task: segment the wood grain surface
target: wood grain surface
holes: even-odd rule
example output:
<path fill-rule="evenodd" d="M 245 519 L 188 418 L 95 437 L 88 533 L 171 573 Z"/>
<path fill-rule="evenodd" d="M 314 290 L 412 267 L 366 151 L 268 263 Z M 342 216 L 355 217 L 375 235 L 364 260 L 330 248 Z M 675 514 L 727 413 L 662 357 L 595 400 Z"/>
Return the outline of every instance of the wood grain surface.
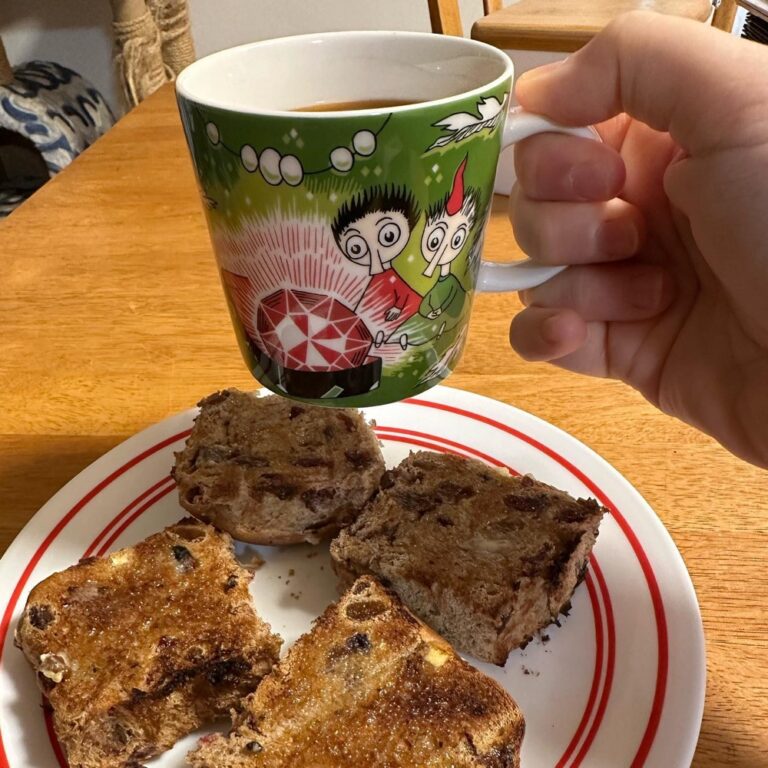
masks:
<path fill-rule="evenodd" d="M 428 0 L 428 4 L 431 28 L 434 33 L 451 35 L 456 36 L 463 36 L 463 30 L 459 4 L 458 0 Z"/>
<path fill-rule="evenodd" d="M 712 21 L 712 25 L 722 30 L 730 32 L 733 28 L 736 15 L 739 5 L 735 0 L 721 0 L 714 12 Z"/>
<path fill-rule="evenodd" d="M 132 113 L 0 225 L 3 276 L 0 286 L 0 553 L 50 494 L 121 439 L 197 402 L 203 395 L 224 386 L 255 387 L 241 359 L 231 330 L 170 86 L 164 88 Z M 563 428 L 599 452 L 634 484 L 658 513 L 686 559 L 700 600 L 708 645 L 708 683 L 705 715 L 695 768 L 765 768 L 768 764 L 768 644 L 764 603 L 768 587 L 768 475 L 734 458 L 708 438 L 657 411 L 633 391 L 618 382 L 585 378 L 544 365 L 523 363 L 507 346 L 508 323 L 520 306 L 515 295 L 478 296 L 466 355 L 448 384 L 512 403 Z M 507 222 L 504 200 L 499 199 L 488 230 L 486 256 L 499 260 L 520 257 Z"/>
<path fill-rule="evenodd" d="M 473 38 L 506 50 L 574 51 L 583 46 L 613 19 L 622 13 L 634 10 L 649 10 L 703 21 L 709 17 L 713 6 L 708 0 L 520 0 L 476 21 L 472 29 Z"/>

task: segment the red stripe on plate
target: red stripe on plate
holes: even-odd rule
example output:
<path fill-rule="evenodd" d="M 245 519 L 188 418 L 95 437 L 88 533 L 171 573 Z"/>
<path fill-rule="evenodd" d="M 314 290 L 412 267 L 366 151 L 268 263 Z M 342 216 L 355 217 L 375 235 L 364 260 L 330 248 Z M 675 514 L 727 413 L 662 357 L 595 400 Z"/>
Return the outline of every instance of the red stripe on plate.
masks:
<path fill-rule="evenodd" d="M 589 572 L 586 579 L 589 597 L 592 605 L 595 627 L 596 656 L 592 683 L 586 706 L 578 727 L 563 755 L 557 763 L 556 768 L 565 768 L 565 764 L 581 741 L 585 730 L 591 719 L 601 681 L 605 643 L 600 602 Z M 591 728 L 579 753 L 570 768 L 578 768 L 592 743 L 601 723 L 610 693 L 615 663 L 615 626 L 609 591 L 596 558 L 593 553 L 590 558 L 590 563 L 599 575 L 598 586 L 606 608 L 606 622 L 608 626 L 608 666 L 597 712 Z M 383 439 L 411 444 L 461 455 L 456 449 L 472 453 L 497 466 L 505 467 L 515 474 L 520 474 L 497 458 L 482 453 L 461 443 L 414 430 L 377 426 L 377 435 L 381 430 Z"/>
<path fill-rule="evenodd" d="M 590 490 L 610 511 L 630 544 L 641 566 L 651 597 L 657 629 L 658 659 L 655 691 L 648 723 L 641 742 L 630 768 L 640 768 L 644 765 L 658 730 L 666 692 L 669 660 L 668 629 L 663 601 L 655 574 L 645 551 L 631 527 L 608 497 L 580 470 L 554 450 L 525 434 L 503 423 L 458 407 L 414 398 L 410 398 L 402 402 L 410 404 L 456 414 L 489 425 L 515 437 L 531 445 L 555 460 L 585 484 Z"/>
<path fill-rule="evenodd" d="M 137 504 L 164 484 L 171 480 L 170 476 L 165 476 L 160 480 L 142 493 L 142 494 L 131 501 L 98 535 L 81 557 L 85 558 L 92 555 L 99 541 L 115 526 L 122 516 L 126 514 Z"/>
<path fill-rule="evenodd" d="M 653 701 L 651 715 L 638 750 L 631 764 L 631 768 L 640 768 L 644 766 L 653 743 L 658 729 L 663 709 L 668 675 L 669 655 L 667 622 L 662 599 L 654 571 L 634 531 L 628 525 L 625 533 L 636 551 L 642 569 L 649 584 L 659 638 L 659 658 L 657 672 L 657 684 Z"/>
<path fill-rule="evenodd" d="M 169 485 L 153 496 L 144 503 L 119 526 L 116 529 L 108 539 L 101 544 L 97 551 L 97 555 L 101 557 L 107 552 L 115 541 L 131 523 L 135 521 L 138 517 L 173 490 L 176 488 L 175 484 L 172 480 Z"/>
<path fill-rule="evenodd" d="M 400 436 L 393 434 L 383 436 L 387 441 L 404 443 L 442 452 L 464 457 L 464 454 L 459 451 L 443 445 L 440 443 L 428 441 L 413 437 Z"/>
<path fill-rule="evenodd" d="M 590 560 L 590 565 L 603 597 L 603 603 L 606 613 L 606 625 L 608 637 L 607 644 L 607 651 L 608 655 L 606 669 L 606 675 L 600 699 L 594 721 L 573 763 L 572 768 L 576 768 L 580 765 L 587 754 L 598 732 L 604 716 L 612 687 L 615 668 L 615 626 L 612 605 L 609 592 L 601 569 L 597 560 L 593 556 Z"/>
<path fill-rule="evenodd" d="M 585 580 L 594 615 L 596 644 L 595 670 L 586 706 L 579 724 L 571 740 L 563 754 L 554 768 L 565 768 L 567 762 L 575 750 L 582 738 L 589 722 L 597 699 L 603 662 L 603 625 L 601 612 L 596 590 L 590 573 L 588 572 Z M 590 558 L 592 564 L 595 558 Z"/>
<path fill-rule="evenodd" d="M 558 764 L 558 768 L 562 765 L 582 739 L 585 729 L 591 719 L 602 674 L 603 661 L 605 657 L 603 625 L 600 602 L 589 572 L 586 579 L 595 625 L 595 640 L 596 644 L 595 663 L 590 693 L 585 711 L 567 752 Z M 495 465 L 505 467 L 505 463 L 496 458 L 483 453 L 461 443 L 414 430 L 402 430 L 398 428 L 380 427 L 376 430 L 389 433 L 403 432 L 408 436 L 398 434 L 382 434 L 382 438 L 390 441 L 401 442 L 460 455 L 459 450 L 474 454 Z M 103 556 L 120 533 L 145 511 L 174 488 L 172 482 L 170 487 L 165 489 L 135 511 L 113 535 L 110 540 L 101 545 L 97 554 Z M 162 483 L 170 479 L 164 478 L 131 502 L 125 509 L 130 509 L 140 500 Z M 106 529 L 110 530 L 124 513 L 124 510 L 110 522 Z M 602 591 L 604 600 L 611 601 L 604 581 Z M 53 750 L 61 750 L 53 734 Z M 608 648 L 609 659 L 615 654 L 615 648 Z M 597 561 L 593 554 L 591 561 L 594 568 Z M 580 761 L 573 764 L 572 768 L 576 768 Z M 519 474 L 514 469 L 507 467 L 511 471 Z"/>
<path fill-rule="evenodd" d="M 413 430 L 376 425 L 375 430 L 377 434 L 382 433 L 383 439 L 394 439 L 392 435 L 397 434 L 431 439 L 439 441 L 442 445 L 458 449 L 497 467 L 503 467 L 509 470 L 514 476 L 520 473 L 508 466 L 503 462 L 493 457 L 478 450 L 454 441 L 445 438 L 427 434 Z M 442 452 L 449 452 L 455 455 L 463 455 L 454 450 L 445 450 Z M 424 446 L 424 443 L 413 443 L 417 445 Z M 408 442 L 403 440 L 399 440 L 399 442 Z"/>
<path fill-rule="evenodd" d="M 666 686 L 668 663 L 668 637 L 663 603 L 653 569 L 638 539 L 626 521 L 611 502 L 590 479 L 568 461 L 554 451 L 533 438 L 497 421 L 456 407 L 411 398 L 407 403 L 452 412 L 497 428 L 526 442 L 554 459 L 582 481 L 613 513 L 639 560 L 651 593 L 657 625 L 659 644 L 659 662 L 653 711 L 632 768 L 639 768 L 643 765 L 652 744 L 659 724 Z M 0 637 L 6 638 L 10 619 L 23 587 L 40 558 L 64 527 L 81 508 L 122 473 L 156 451 L 187 436 L 188 430 L 163 441 L 137 456 L 102 481 L 75 505 L 56 526 L 40 546 L 25 570 L 13 593 L 0 624 Z M 9 768 L 2 741 L 0 733 L 0 767 Z M 0 646 L 0 657 L 3 650 Z M 432 444 L 426 447 L 436 447 Z"/>
<path fill-rule="evenodd" d="M 53 724 L 52 709 L 43 695 L 42 701 L 42 705 L 46 730 L 57 761 L 61 768 L 68 768 L 68 762 L 64 752 L 57 738 Z"/>
<path fill-rule="evenodd" d="M 172 480 L 169 476 L 165 476 L 133 500 L 119 513 L 108 524 L 89 546 L 82 558 L 88 557 L 94 550 L 99 540 L 103 538 L 104 534 L 112 529 L 119 520 L 138 503 L 162 485 Z M 118 536 L 139 516 L 148 509 L 157 501 L 161 499 L 175 487 L 175 483 L 171 482 L 170 486 L 152 498 L 132 515 L 113 535 L 110 539 L 101 546 L 96 554 L 101 557 Z M 52 713 L 43 695 L 43 710 L 46 728 L 52 747 L 61 768 L 68 768 L 68 764 L 52 723 Z"/>
<path fill-rule="evenodd" d="M 34 569 L 52 542 L 56 539 L 63 529 L 75 516 L 89 502 L 116 479 L 142 461 L 158 451 L 190 435 L 191 429 L 187 429 L 158 443 L 133 457 L 97 484 L 70 509 L 54 527 L 37 549 L 22 573 L 0 622 L 0 664 L 1 664 L 12 615 L 24 587 Z M 10 768 L 4 746 L 0 730 L 0 768 Z"/>

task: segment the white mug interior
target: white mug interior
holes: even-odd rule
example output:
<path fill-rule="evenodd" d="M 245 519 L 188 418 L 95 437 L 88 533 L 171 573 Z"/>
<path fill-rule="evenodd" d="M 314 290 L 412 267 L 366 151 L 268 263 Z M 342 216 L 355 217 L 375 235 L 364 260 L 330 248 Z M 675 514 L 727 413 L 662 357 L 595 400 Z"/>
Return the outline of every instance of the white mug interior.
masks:
<path fill-rule="evenodd" d="M 243 113 L 278 114 L 305 106 L 338 102 L 391 101 L 429 103 L 478 94 L 513 77 L 513 64 L 504 52 L 485 44 L 463 38 L 425 33 L 372 31 L 311 34 L 252 43 L 214 53 L 197 61 L 185 69 L 177 79 L 177 92 L 181 97 L 204 105 Z M 410 108 L 390 106 L 387 111 Z"/>

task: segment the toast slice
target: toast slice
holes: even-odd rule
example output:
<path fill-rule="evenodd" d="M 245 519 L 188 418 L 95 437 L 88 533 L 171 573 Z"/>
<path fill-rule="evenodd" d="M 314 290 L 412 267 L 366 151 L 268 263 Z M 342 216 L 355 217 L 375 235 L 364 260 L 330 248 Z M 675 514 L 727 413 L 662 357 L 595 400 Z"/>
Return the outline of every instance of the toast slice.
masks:
<path fill-rule="evenodd" d="M 184 450 L 177 454 L 173 474 L 179 489 L 180 504 L 191 514 L 244 541 L 266 544 L 316 543 L 353 521 L 376 490 L 385 465 L 374 433 L 357 410 L 325 408 L 297 403 L 278 396 L 262 397 L 232 389 L 210 395 L 200 403 L 201 410 Z"/>
<path fill-rule="evenodd" d="M 135 545 L 102 558 L 89 558 L 44 580 L 32 589 L 17 629 L 16 641 L 37 674 L 38 682 L 52 708 L 55 731 L 72 768 L 101 768 L 138 767 L 145 760 L 171 747 L 179 738 L 209 722 L 228 715 L 277 663 L 281 641 L 254 612 L 248 589 L 251 575 L 234 560 L 230 537 L 192 519 L 186 519 Z"/>
<path fill-rule="evenodd" d="M 504 664 L 510 651 L 528 642 L 536 631 L 557 619 L 559 613 L 566 610 L 576 585 L 583 579 L 604 511 L 594 500 L 576 499 L 528 476 L 515 477 L 474 460 L 452 455 L 420 452 L 412 454 L 382 479 L 381 491 L 366 511 L 331 543 L 331 556 L 342 590 L 361 574 L 370 573 L 392 588 L 410 609 L 457 648 L 489 663 Z"/>
<path fill-rule="evenodd" d="M 205 737 L 187 760 L 195 768 L 461 768 L 518 768 L 525 720 L 509 695 L 494 681 L 459 658 L 447 644 L 408 612 L 396 596 L 369 577 L 359 579 L 337 604 L 332 605 L 315 622 L 312 630 L 297 641 L 283 661 L 248 699 L 229 736 L 217 734 Z"/>

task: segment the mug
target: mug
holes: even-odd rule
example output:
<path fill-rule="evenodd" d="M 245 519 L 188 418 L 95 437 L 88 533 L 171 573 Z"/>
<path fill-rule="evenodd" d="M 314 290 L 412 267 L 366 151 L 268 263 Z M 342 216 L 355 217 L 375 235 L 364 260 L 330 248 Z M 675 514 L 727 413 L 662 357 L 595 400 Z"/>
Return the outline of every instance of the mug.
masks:
<path fill-rule="evenodd" d="M 298 36 L 248 44 L 209 55 L 183 70 L 176 85 L 180 113 L 204 203 L 210 234 L 236 335 L 245 361 L 257 380 L 274 392 L 295 399 L 328 406 L 370 406 L 401 400 L 434 386 L 450 374 L 462 355 L 474 291 L 514 291 L 539 285 L 562 269 L 530 263 L 495 264 L 482 262 L 483 233 L 491 207 L 495 171 L 501 148 L 538 132 L 555 131 L 593 137 L 590 129 L 561 127 L 540 116 L 508 109 L 514 66 L 504 51 L 464 38 L 408 32 L 341 32 Z"/>

